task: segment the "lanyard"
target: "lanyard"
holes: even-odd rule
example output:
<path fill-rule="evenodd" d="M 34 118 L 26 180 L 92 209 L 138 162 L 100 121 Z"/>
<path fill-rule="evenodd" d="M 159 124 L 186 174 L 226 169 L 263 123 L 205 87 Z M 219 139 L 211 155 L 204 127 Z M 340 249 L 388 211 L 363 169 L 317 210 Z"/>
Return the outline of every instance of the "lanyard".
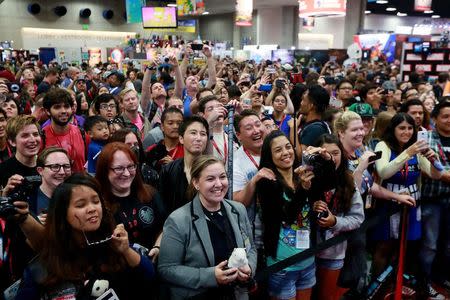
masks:
<path fill-rule="evenodd" d="M 175 148 L 174 152 L 169 156 L 173 159 L 171 160 L 175 160 L 176 155 L 179 149 L 178 145 L 179 147 L 178 143 L 177 146 Z"/>
<path fill-rule="evenodd" d="M 224 132 L 223 135 L 224 149 L 223 154 L 220 150 L 216 142 L 212 138 L 211 142 L 213 146 L 215 149 L 223 159 L 223 161 L 227 162 L 226 161 L 228 156 L 228 149 L 225 134 Z"/>
<path fill-rule="evenodd" d="M 280 125 L 277 125 L 280 130 L 281 130 L 281 127 L 287 116 L 285 113 L 282 119 L 279 124 Z"/>
<path fill-rule="evenodd" d="M 441 143 L 437 143 L 437 146 L 439 151 L 439 155 L 446 164 L 448 160 L 448 158 L 444 151 L 443 150 L 441 145 L 439 144 Z"/>
<path fill-rule="evenodd" d="M 243 149 L 243 150 L 245 153 L 249 158 L 256 168 L 257 169 L 259 169 L 259 165 L 255 160 L 251 154 L 244 148 Z"/>

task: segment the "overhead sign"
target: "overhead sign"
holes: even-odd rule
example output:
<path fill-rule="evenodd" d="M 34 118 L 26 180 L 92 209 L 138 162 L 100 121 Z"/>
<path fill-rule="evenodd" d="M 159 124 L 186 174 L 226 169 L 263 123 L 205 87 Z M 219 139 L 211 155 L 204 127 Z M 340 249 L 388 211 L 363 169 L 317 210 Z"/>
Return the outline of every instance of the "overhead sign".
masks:
<path fill-rule="evenodd" d="M 146 1 L 140 0 L 126 0 L 126 7 L 127 23 L 141 23 L 142 21 L 142 7 L 144 6 L 145 2 Z"/>
<path fill-rule="evenodd" d="M 206 11 L 205 10 L 205 5 L 204 0 L 177 0 L 178 14 L 178 16 L 193 15 L 197 15 L 201 14 Z"/>
<path fill-rule="evenodd" d="M 346 12 L 346 0 L 299 0 L 299 18 L 305 18 L 313 16 L 340 16 L 338 15 L 344 16 Z"/>
<path fill-rule="evenodd" d="M 423 11 L 428 11 L 432 10 L 432 0 L 415 0 L 414 6 L 414 10 L 416 11 L 425 12 Z"/>
<path fill-rule="evenodd" d="M 235 25 L 238 26 L 252 26 L 253 1 L 254 0 L 236 0 L 236 10 Z"/>

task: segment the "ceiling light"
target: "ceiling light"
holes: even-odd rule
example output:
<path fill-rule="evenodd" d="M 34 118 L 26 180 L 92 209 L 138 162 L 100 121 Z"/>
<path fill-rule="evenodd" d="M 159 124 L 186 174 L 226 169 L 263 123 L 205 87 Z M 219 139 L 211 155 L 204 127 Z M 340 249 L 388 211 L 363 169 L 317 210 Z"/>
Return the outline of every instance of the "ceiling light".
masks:
<path fill-rule="evenodd" d="M 170 3 L 166 5 L 169 7 L 177 7 L 177 4 L 173 3 Z"/>
<path fill-rule="evenodd" d="M 203 15 L 208 15 L 209 13 L 210 12 L 206 11 L 201 14 Z"/>
<path fill-rule="evenodd" d="M 435 12 L 432 10 L 427 10 L 423 12 L 426 14 L 431 14 Z"/>
<path fill-rule="evenodd" d="M 376 3 L 379 4 L 386 4 L 389 2 L 386 0 L 377 0 Z"/>
<path fill-rule="evenodd" d="M 432 15 L 431 18 L 440 18 L 440 15 Z"/>
<path fill-rule="evenodd" d="M 367 10 L 366 9 L 365 14 L 370 14 L 372 12 L 369 10 Z"/>
<path fill-rule="evenodd" d="M 387 6 L 386 11 L 395 11 L 398 10 L 394 7 L 388 7 Z"/>
<path fill-rule="evenodd" d="M 399 12 L 398 11 L 397 16 L 402 17 L 403 17 L 408 15 L 405 13 Z"/>

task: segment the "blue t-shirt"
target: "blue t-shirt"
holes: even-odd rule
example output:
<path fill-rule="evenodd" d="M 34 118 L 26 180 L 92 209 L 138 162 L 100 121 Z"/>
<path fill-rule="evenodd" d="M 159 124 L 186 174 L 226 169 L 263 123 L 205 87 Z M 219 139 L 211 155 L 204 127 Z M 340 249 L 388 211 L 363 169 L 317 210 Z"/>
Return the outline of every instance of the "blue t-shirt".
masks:
<path fill-rule="evenodd" d="M 190 104 L 192 100 L 192 97 L 187 94 L 187 92 L 186 88 L 184 89 L 183 90 L 182 97 L 184 108 L 184 117 L 188 117 L 192 115 L 191 109 L 190 108 Z"/>
<path fill-rule="evenodd" d="M 288 124 L 289 121 L 292 117 L 289 115 L 285 115 L 285 117 L 280 121 L 275 120 L 275 119 L 272 113 L 271 117 L 274 121 L 274 122 L 283 133 L 288 137 L 290 136 L 290 128 Z"/>
<path fill-rule="evenodd" d="M 96 162 L 99 155 L 105 143 L 104 141 L 91 140 L 91 141 L 88 148 L 88 173 L 96 174 Z"/>

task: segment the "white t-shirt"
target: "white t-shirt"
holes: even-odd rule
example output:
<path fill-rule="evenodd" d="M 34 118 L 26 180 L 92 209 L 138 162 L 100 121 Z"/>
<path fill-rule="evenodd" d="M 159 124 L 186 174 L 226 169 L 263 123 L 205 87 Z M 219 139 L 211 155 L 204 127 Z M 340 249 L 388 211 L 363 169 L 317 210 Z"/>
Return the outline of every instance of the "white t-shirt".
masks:
<path fill-rule="evenodd" d="M 244 151 L 242 145 L 234 152 L 233 159 L 233 192 L 237 192 L 243 190 L 248 182 L 255 176 L 258 171 L 258 169 Z M 254 238 L 255 244 L 258 248 L 262 248 L 263 243 L 262 241 L 263 227 L 259 213 L 257 213 L 256 201 L 256 197 L 254 196 L 251 203 L 249 207 L 247 207 L 247 212 L 249 219 L 254 231 Z M 260 161 L 260 156 L 255 156 L 251 155 L 258 166 Z"/>

